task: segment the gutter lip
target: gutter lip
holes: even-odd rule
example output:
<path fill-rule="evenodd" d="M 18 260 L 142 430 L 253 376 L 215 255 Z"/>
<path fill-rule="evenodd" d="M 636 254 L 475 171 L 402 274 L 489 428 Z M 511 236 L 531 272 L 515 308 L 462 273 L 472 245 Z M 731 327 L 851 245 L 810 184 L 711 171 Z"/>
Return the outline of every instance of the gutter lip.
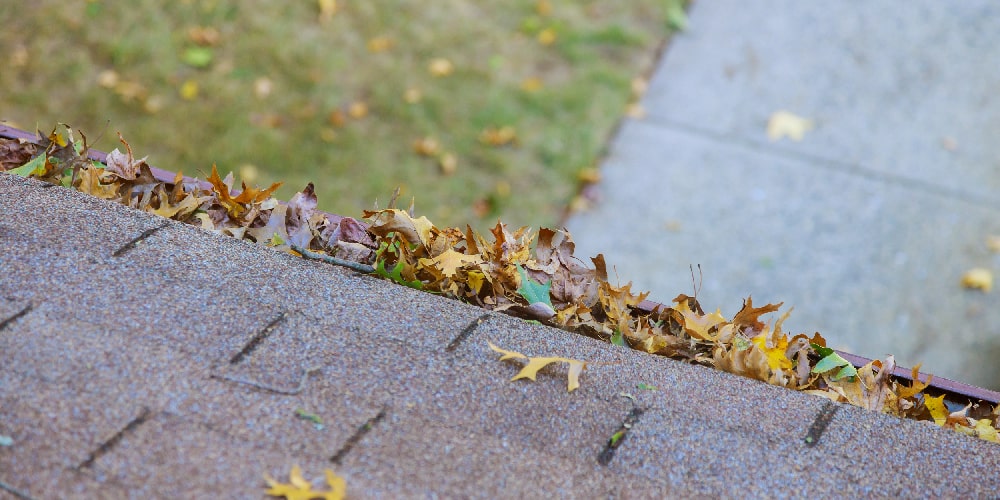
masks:
<path fill-rule="evenodd" d="M 1000 406 L 1000 392 L 971 385 L 934 375 L 927 389 L 945 395 L 945 400 L 963 405 L 980 401 Z M 36 134 L 12 127 L 0 123 L 0 139 L 21 139 L 37 144 L 40 137 Z M 842 351 L 836 350 L 838 354 L 851 363 L 854 367 L 859 368 L 873 361 L 867 358 Z M 159 181 L 166 183 L 173 183 L 176 176 L 173 172 L 149 166 L 153 176 Z M 913 382 L 911 368 L 896 366 L 891 374 L 897 379 Z M 638 310 L 648 313 L 657 307 L 662 308 L 668 307 L 663 304 L 648 300 L 644 300 L 637 306 Z M 88 149 L 88 158 L 106 164 L 107 153 L 98 150 Z M 318 211 L 330 217 L 331 223 L 337 223 L 345 217 L 322 211 Z M 203 180 L 198 180 L 199 185 L 206 189 L 212 189 L 211 184 Z M 184 176 L 185 180 L 193 182 L 194 178 Z M 922 375 L 930 376 L 931 374 L 920 372 L 918 378 Z"/>

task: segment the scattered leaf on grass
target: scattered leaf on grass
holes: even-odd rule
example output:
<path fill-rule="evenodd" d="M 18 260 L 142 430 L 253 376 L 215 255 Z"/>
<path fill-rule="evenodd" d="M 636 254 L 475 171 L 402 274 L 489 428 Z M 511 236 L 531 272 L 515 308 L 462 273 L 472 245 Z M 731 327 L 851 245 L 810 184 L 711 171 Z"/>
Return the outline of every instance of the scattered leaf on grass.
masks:
<path fill-rule="evenodd" d="M 503 146 L 511 144 L 517 141 L 517 136 L 516 129 L 511 126 L 503 126 L 501 127 L 488 127 L 481 132 L 479 136 L 480 142 L 487 145 L 496 146 Z"/>
<path fill-rule="evenodd" d="M 210 48 L 201 46 L 200 46 L 186 48 L 182 55 L 182 61 L 188 65 L 197 68 L 205 68 L 209 66 L 213 59 L 213 52 Z"/>
<path fill-rule="evenodd" d="M 442 58 L 436 58 L 431 60 L 428 66 L 428 70 L 432 76 L 438 77 L 442 77 L 450 75 L 453 72 L 454 68 L 453 64 L 448 59 Z"/>
<path fill-rule="evenodd" d="M 441 173 L 446 176 L 451 175 L 457 170 L 457 166 L 458 162 L 455 154 L 449 152 L 441 155 L 439 159 L 439 165 Z"/>
<path fill-rule="evenodd" d="M 422 93 L 419 89 L 411 87 L 406 89 L 403 96 L 404 101 L 408 104 L 416 104 L 422 100 Z"/>
<path fill-rule="evenodd" d="M 962 277 L 961 282 L 962 286 L 972 289 L 978 289 L 984 292 L 988 292 L 992 289 L 993 283 L 993 274 L 989 269 L 983 268 L 973 268 L 966 272 Z"/>
<path fill-rule="evenodd" d="M 776 141 L 784 137 L 787 137 L 795 141 L 801 141 L 807 131 L 811 130 L 814 126 L 812 121 L 794 114 L 787 111 L 779 110 L 771 115 L 768 122 L 767 129 L 767 136 L 772 141 Z"/>
<path fill-rule="evenodd" d="M 585 362 L 573 359 L 561 357 L 529 357 L 517 352 L 503 349 L 496 346 L 488 342 L 489 347 L 496 352 L 502 354 L 500 361 L 512 359 L 523 359 L 529 362 L 510 380 L 513 381 L 524 378 L 535 381 L 537 372 L 546 366 L 552 363 L 559 362 L 567 363 L 568 367 L 568 373 L 567 377 L 568 383 L 567 388 L 569 393 L 579 387 L 579 377 L 582 371 L 586 366 Z"/>
<path fill-rule="evenodd" d="M 325 476 L 329 489 L 325 491 L 319 490 L 313 490 L 312 484 L 303 478 L 301 468 L 295 464 L 289 474 L 289 483 L 282 483 L 265 474 L 264 478 L 268 486 L 267 495 L 277 497 L 282 497 L 288 500 L 342 500 L 346 494 L 346 481 L 329 469 L 325 469 Z"/>
<path fill-rule="evenodd" d="M 393 44 L 393 40 L 387 36 L 378 36 L 368 40 L 367 45 L 368 50 L 373 53 L 380 53 L 389 50 Z"/>
<path fill-rule="evenodd" d="M 530 77 L 525 79 L 521 81 L 520 87 L 523 91 L 530 92 L 536 92 L 542 89 L 544 85 L 543 81 L 537 77 Z"/>
<path fill-rule="evenodd" d="M 423 137 L 425 138 L 418 139 L 413 142 L 413 149 L 416 154 L 423 156 L 436 156 L 440 149 L 440 146 L 436 139 L 429 137 Z"/>
<path fill-rule="evenodd" d="M 538 33 L 537 38 L 538 42 L 543 45 L 547 46 L 553 44 L 556 40 L 557 36 L 556 32 L 553 28 L 549 27 L 544 29 Z"/>
<path fill-rule="evenodd" d="M 319 9 L 318 20 L 322 23 L 326 23 L 330 21 L 336 13 L 337 9 L 337 4 L 336 0 L 317 0 L 318 11 Z"/>
<path fill-rule="evenodd" d="M 193 100 L 198 97 L 199 89 L 199 84 L 194 80 L 190 79 L 183 82 L 179 90 L 179 94 L 181 98 L 188 101 Z"/>

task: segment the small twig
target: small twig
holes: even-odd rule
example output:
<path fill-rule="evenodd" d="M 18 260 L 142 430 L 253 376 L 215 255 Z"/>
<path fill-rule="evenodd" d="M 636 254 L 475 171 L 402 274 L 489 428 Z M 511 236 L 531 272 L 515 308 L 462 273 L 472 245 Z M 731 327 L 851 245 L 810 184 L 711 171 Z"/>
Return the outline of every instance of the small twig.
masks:
<path fill-rule="evenodd" d="M 342 259 L 323 254 L 318 253 L 305 249 L 294 244 L 290 244 L 290 248 L 294 251 L 300 254 L 305 258 L 322 261 L 327 263 L 342 266 L 362 273 L 371 274 L 376 269 L 372 266 Z"/>
<path fill-rule="evenodd" d="M 288 395 L 297 395 L 304 389 L 308 376 L 312 373 L 321 369 L 321 367 L 313 367 L 305 369 L 296 388 L 290 390 L 266 385 L 255 381 L 218 374 L 210 374 L 210 378 L 214 378 L 251 386 L 263 390 L 279 394 Z"/>

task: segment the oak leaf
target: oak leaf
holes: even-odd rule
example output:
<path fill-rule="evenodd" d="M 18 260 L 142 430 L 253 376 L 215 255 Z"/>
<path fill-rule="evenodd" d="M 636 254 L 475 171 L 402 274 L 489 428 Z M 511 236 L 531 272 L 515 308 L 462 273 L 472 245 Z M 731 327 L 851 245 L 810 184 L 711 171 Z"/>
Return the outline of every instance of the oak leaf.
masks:
<path fill-rule="evenodd" d="M 552 363 L 559 362 L 567 363 L 568 366 L 567 385 L 568 392 L 571 392 L 579 387 L 579 377 L 586 365 L 584 361 L 561 357 L 529 357 L 521 353 L 500 348 L 488 341 L 488 345 L 492 350 L 501 354 L 500 361 L 515 359 L 523 359 L 529 362 L 510 380 L 513 381 L 524 378 L 534 381 L 539 370 Z"/>

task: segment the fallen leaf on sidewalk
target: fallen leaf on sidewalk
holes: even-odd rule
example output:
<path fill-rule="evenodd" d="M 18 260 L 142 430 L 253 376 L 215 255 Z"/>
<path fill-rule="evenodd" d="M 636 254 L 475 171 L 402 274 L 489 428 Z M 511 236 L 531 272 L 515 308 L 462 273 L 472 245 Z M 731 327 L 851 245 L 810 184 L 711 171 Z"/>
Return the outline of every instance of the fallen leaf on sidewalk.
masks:
<path fill-rule="evenodd" d="M 988 293 L 992 288 L 993 284 L 993 276 L 991 270 L 984 268 L 973 268 L 966 272 L 962 277 L 961 282 L 962 286 L 972 289 L 978 289 Z"/>
<path fill-rule="evenodd" d="M 779 110 L 772 114 L 769 119 L 767 127 L 767 136 L 772 141 L 776 141 L 784 137 L 787 137 L 795 141 L 802 140 L 806 132 L 813 129 L 814 125 L 813 121 L 784 110 Z"/>

